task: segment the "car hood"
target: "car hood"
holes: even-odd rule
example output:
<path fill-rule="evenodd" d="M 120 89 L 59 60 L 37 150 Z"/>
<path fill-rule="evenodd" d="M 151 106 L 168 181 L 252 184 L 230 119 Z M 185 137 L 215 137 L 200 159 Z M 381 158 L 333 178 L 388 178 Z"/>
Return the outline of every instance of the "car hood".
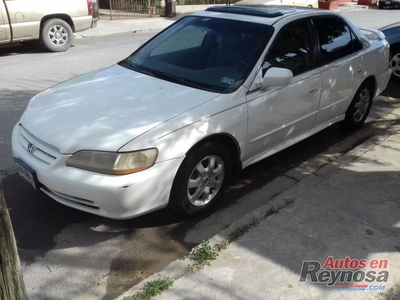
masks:
<path fill-rule="evenodd" d="M 156 78 L 133 71 L 117 65 L 74 78 L 49 89 L 35 96 L 30 102 L 21 119 L 20 123 L 32 134 L 43 141 L 59 149 L 61 153 L 70 154 L 80 150 L 93 150 L 116 151 L 125 144 L 150 130 L 183 113 L 217 96 L 218 94 L 192 88 Z"/>

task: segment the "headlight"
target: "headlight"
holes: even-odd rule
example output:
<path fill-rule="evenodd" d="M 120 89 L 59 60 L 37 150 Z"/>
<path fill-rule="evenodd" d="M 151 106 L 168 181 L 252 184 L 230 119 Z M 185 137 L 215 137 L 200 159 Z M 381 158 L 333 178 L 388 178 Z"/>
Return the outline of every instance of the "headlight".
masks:
<path fill-rule="evenodd" d="M 134 152 L 122 153 L 105 152 L 95 151 L 80 151 L 74 154 L 67 162 L 67 166 L 78 168 L 94 172 L 115 175 L 123 175 L 138 172 L 149 168 L 154 165 L 158 153 L 157 149 L 153 148 Z"/>

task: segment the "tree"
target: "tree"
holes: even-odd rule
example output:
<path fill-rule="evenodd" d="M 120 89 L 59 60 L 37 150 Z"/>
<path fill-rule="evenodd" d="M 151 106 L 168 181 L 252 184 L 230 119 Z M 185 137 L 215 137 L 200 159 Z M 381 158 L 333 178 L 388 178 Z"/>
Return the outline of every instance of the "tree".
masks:
<path fill-rule="evenodd" d="M 24 283 L 18 254 L 13 230 L 10 217 L 8 211 L 3 192 L 1 181 L 0 182 L 0 300 L 27 300 L 26 290 Z"/>

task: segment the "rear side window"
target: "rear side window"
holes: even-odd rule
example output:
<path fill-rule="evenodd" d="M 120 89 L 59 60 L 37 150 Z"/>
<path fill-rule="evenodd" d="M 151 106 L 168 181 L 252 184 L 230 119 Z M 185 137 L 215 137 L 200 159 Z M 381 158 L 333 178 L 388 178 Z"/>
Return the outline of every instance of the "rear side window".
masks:
<path fill-rule="evenodd" d="M 318 35 L 320 45 L 321 63 L 326 64 L 331 62 L 342 58 L 352 54 L 362 49 L 362 46 L 360 42 L 354 35 L 351 31 L 349 27 L 340 19 L 335 17 L 328 17 L 330 18 L 318 19 L 314 20 L 315 27 Z"/>

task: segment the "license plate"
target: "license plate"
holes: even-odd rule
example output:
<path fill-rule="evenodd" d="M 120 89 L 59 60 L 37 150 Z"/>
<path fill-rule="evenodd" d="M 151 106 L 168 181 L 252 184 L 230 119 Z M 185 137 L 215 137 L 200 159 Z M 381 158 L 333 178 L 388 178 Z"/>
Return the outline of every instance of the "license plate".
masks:
<path fill-rule="evenodd" d="M 389 1 L 385 1 L 385 2 L 386 5 L 390 5 L 391 2 Z"/>
<path fill-rule="evenodd" d="M 20 176 L 24 178 L 34 189 L 38 189 L 39 186 L 38 181 L 36 176 L 36 172 L 24 162 L 20 159 L 16 158 L 14 158 L 17 168 L 17 170 Z"/>

